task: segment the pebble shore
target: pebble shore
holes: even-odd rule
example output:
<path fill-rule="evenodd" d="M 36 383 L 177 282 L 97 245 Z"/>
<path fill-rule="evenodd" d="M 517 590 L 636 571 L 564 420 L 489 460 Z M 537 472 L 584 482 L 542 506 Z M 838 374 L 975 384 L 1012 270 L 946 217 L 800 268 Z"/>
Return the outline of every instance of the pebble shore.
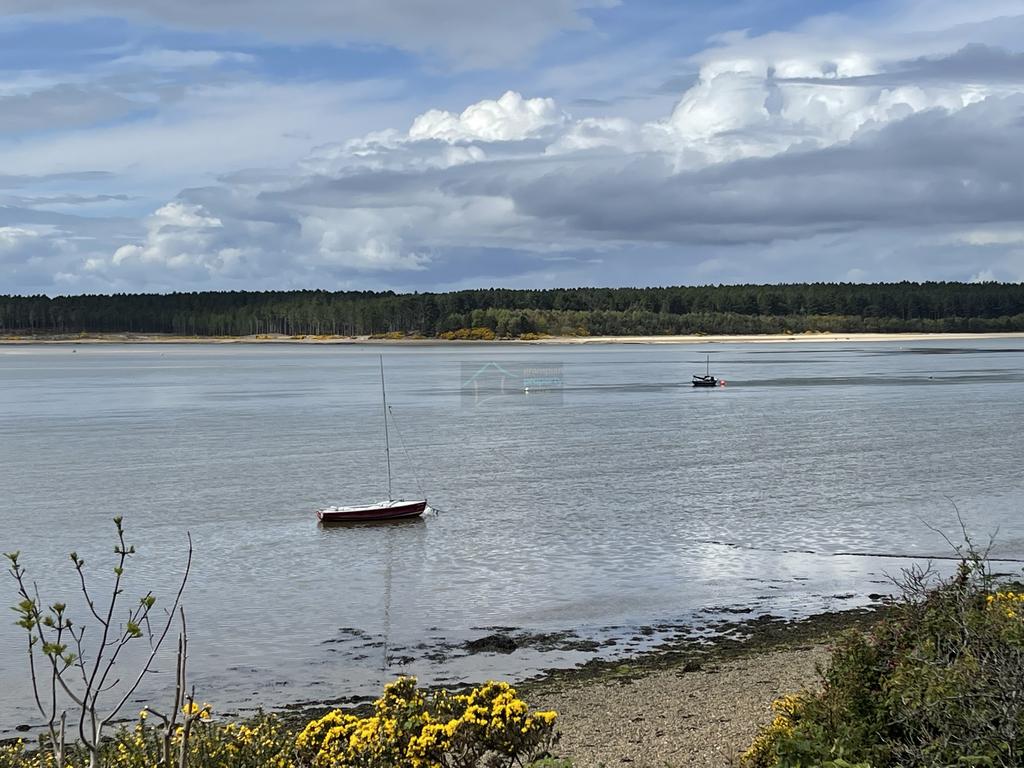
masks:
<path fill-rule="evenodd" d="M 750 744 L 760 726 L 771 720 L 770 704 L 776 697 L 818 684 L 816 665 L 829 658 L 825 644 L 800 649 L 769 651 L 746 657 L 725 660 L 690 671 L 668 669 L 654 670 L 639 678 L 622 681 L 600 679 L 544 693 L 536 703 L 542 708 L 557 709 L 562 736 L 557 752 L 572 759 L 574 768 L 592 768 L 628 765 L 637 768 L 673 767 L 718 768 L 734 764 L 735 757 Z"/>
<path fill-rule="evenodd" d="M 613 663 L 562 674 L 529 684 L 528 699 L 536 708 L 558 710 L 561 739 L 555 751 L 559 757 L 571 759 L 574 768 L 729 768 L 750 744 L 761 726 L 772 720 L 771 703 L 779 696 L 821 686 L 818 668 L 828 662 L 832 642 L 844 631 L 868 628 L 886 613 L 879 607 L 813 616 L 798 622 L 754 621 L 744 626 L 751 631 L 739 639 L 721 638 L 711 648 L 680 644 L 619 665 Z"/>

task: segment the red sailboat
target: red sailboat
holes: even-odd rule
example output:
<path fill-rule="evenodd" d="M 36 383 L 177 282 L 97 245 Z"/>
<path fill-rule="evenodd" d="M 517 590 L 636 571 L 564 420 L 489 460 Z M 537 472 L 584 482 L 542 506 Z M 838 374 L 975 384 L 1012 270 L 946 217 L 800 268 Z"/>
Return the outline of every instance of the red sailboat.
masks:
<path fill-rule="evenodd" d="M 316 511 L 317 518 L 323 523 L 343 523 L 389 521 L 413 518 L 422 514 L 427 508 L 427 499 L 405 500 L 393 499 L 390 454 L 390 444 L 388 432 L 388 410 L 384 377 L 383 356 L 381 356 L 380 363 L 382 397 L 384 417 L 385 446 L 387 470 L 388 500 L 364 505 L 342 506 L 330 506 Z"/>

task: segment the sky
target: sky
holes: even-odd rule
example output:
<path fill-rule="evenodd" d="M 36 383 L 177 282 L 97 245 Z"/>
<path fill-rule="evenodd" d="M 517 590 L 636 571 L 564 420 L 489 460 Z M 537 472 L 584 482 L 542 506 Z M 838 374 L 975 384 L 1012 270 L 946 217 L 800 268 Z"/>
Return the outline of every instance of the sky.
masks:
<path fill-rule="evenodd" d="M 527 288 L 825 281 L 868 282 L 905 280 L 1024 281 L 1024 0 L 898 0 L 820 3 L 803 0 L 119 0 L 0 0 L 0 295 L 291 289 L 438 291 L 494 286 Z"/>

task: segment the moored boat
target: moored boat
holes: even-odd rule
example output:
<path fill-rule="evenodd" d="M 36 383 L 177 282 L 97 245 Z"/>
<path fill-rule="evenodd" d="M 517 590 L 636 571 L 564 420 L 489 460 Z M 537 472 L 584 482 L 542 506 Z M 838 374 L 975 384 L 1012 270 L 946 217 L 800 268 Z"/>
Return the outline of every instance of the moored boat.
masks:
<path fill-rule="evenodd" d="M 382 501 L 371 505 L 341 507 L 331 506 L 317 511 L 317 518 L 324 523 L 363 522 L 384 521 L 405 519 L 421 515 L 427 507 L 427 500 L 398 500 Z"/>
<path fill-rule="evenodd" d="M 709 355 L 706 358 L 706 372 L 704 375 L 694 374 L 692 377 L 692 387 L 709 388 L 725 386 L 725 381 L 710 374 L 710 370 Z"/>
<path fill-rule="evenodd" d="M 388 499 L 371 504 L 343 506 L 328 506 L 317 511 L 316 516 L 322 524 L 376 522 L 391 521 L 412 518 L 421 515 L 427 508 L 427 499 L 405 500 L 393 498 L 390 456 L 390 443 L 388 431 L 388 411 L 383 364 L 383 355 L 380 359 L 381 388 L 384 417 L 384 425 Z"/>

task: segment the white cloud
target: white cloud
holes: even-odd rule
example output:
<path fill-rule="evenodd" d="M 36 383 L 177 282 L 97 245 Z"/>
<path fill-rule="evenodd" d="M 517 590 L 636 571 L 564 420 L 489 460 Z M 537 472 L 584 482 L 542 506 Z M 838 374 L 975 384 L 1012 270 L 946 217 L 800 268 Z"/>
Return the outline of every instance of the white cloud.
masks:
<path fill-rule="evenodd" d="M 221 244 L 219 234 L 223 227 L 221 220 L 208 214 L 201 206 L 172 202 L 158 209 L 147 221 L 148 235 L 143 245 L 128 244 L 117 249 L 110 260 L 114 267 L 140 265 L 183 271 L 204 270 L 211 274 L 227 272 L 237 263 L 240 254 L 238 249 Z M 98 267 L 94 260 L 90 271 L 97 271 Z"/>
<path fill-rule="evenodd" d="M 318 266 L 366 271 L 424 270 L 431 259 L 428 254 L 404 251 L 400 238 L 371 236 L 366 238 L 353 238 L 352 233 L 343 228 L 339 228 L 318 217 L 308 217 L 303 223 L 303 233 L 317 241 Z"/>
<path fill-rule="evenodd" d="M 0 227 L 0 248 L 12 248 L 24 239 L 38 237 L 38 232 L 31 229 L 20 227 Z"/>
<path fill-rule="evenodd" d="M 972 275 L 969 282 L 974 283 L 994 282 L 997 279 L 993 270 L 989 269 L 985 269 Z"/>
<path fill-rule="evenodd" d="M 1024 245 L 1024 230 L 1017 228 L 1012 229 L 977 229 L 958 234 L 956 238 L 959 242 L 974 246 L 1011 245 Z"/>
<path fill-rule="evenodd" d="M 412 141 L 434 139 L 451 143 L 477 140 L 484 141 L 511 141 L 525 139 L 567 122 L 567 116 L 561 112 L 551 98 L 539 98 L 525 99 L 518 93 L 509 91 L 496 100 L 484 100 L 469 106 L 459 115 L 440 110 L 430 110 L 415 119 L 407 135 Z"/>
<path fill-rule="evenodd" d="M 118 57 L 109 62 L 108 67 L 144 67 L 165 70 L 201 68 L 209 68 L 224 64 L 247 64 L 255 62 L 255 57 L 250 54 L 238 52 L 206 50 L 180 50 L 160 48 L 156 48 Z"/>

